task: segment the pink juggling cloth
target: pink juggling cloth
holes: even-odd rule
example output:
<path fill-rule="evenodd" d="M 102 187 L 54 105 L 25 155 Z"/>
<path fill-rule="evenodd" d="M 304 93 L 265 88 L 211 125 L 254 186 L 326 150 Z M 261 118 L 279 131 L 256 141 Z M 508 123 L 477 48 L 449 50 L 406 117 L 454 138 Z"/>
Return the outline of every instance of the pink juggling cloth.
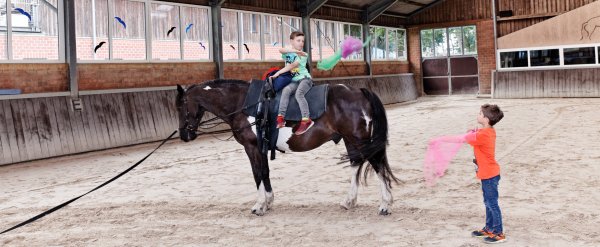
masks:
<path fill-rule="evenodd" d="M 424 165 L 424 175 L 427 186 L 434 186 L 438 179 L 444 175 L 451 161 L 456 155 L 464 143 L 468 140 L 475 140 L 476 134 L 475 130 L 463 135 L 451 136 L 442 136 L 430 140 L 427 150 Z"/>

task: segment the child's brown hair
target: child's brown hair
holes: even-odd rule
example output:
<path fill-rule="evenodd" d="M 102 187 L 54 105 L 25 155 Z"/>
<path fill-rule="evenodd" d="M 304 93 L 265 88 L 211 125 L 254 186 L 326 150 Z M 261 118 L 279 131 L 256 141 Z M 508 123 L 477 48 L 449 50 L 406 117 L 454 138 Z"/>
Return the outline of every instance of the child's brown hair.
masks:
<path fill-rule="evenodd" d="M 489 119 L 489 126 L 493 126 L 500 121 L 503 117 L 503 113 L 497 105 L 485 104 L 481 106 L 481 110 L 484 116 L 485 117 Z"/>
<path fill-rule="evenodd" d="M 300 31 L 295 31 L 291 33 L 290 36 L 290 40 L 292 40 L 299 36 L 304 36 L 304 33 Z"/>

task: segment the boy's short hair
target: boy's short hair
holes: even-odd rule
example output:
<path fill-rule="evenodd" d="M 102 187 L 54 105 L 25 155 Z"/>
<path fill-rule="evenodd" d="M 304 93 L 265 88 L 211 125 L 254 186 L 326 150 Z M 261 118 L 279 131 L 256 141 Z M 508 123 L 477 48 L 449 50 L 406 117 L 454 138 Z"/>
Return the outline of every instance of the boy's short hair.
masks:
<path fill-rule="evenodd" d="M 300 31 L 295 31 L 291 33 L 290 36 L 290 40 L 292 40 L 299 36 L 304 36 L 304 33 Z"/>
<path fill-rule="evenodd" d="M 493 126 L 500 121 L 503 117 L 503 113 L 497 105 L 485 104 L 481 106 L 481 110 L 484 116 L 485 117 L 489 119 L 489 126 Z"/>

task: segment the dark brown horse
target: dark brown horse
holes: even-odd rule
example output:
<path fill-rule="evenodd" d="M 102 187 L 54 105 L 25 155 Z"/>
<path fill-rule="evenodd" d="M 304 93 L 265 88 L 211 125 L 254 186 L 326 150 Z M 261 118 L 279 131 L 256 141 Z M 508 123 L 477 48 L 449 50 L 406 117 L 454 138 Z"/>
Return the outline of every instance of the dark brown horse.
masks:
<path fill-rule="evenodd" d="M 349 160 L 352 168 L 351 187 L 348 196 L 340 205 L 347 210 L 356 204 L 357 190 L 362 170 L 365 178 L 370 168 L 376 172 L 381 184 L 382 201 L 379 208 L 379 214 L 384 215 L 389 214 L 392 202 L 391 185 L 393 181 L 398 182 L 397 178 L 393 175 L 388 163 L 386 152 L 388 133 L 388 126 L 385 110 L 379 98 L 367 89 L 358 89 L 339 84 L 330 86 L 328 93 L 326 112 L 319 118 L 315 120 L 315 125 L 302 135 L 293 135 L 291 126 L 280 129 L 277 145 L 280 150 L 287 150 L 295 152 L 302 152 L 314 149 L 329 141 L 343 139 L 348 153 L 345 158 Z M 191 86 L 185 89 L 178 85 L 178 94 L 176 100 L 180 123 L 179 127 L 181 139 L 186 142 L 193 140 L 197 137 L 197 130 L 205 111 L 210 112 L 231 126 L 234 138 L 237 142 L 243 145 L 250 161 L 258 192 L 258 199 L 251 212 L 261 216 L 270 208 L 274 198 L 269 177 L 269 169 L 267 155 L 261 153 L 258 144 L 255 127 L 251 126 L 255 119 L 244 114 L 241 110 L 244 106 L 244 102 L 249 86 L 249 82 L 238 80 L 214 80 Z M 369 165 L 364 165 L 367 160 Z"/>

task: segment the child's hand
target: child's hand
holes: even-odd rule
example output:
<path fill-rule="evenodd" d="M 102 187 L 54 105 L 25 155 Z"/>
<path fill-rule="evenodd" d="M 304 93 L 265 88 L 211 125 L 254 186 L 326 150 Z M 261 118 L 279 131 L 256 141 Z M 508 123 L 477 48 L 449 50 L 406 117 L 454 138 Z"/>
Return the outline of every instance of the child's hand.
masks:
<path fill-rule="evenodd" d="M 295 53 L 299 56 L 306 57 L 307 55 L 307 53 L 303 51 L 298 51 Z"/>
<path fill-rule="evenodd" d="M 269 78 L 272 80 L 276 79 L 279 75 L 280 74 L 276 73 L 271 76 Z"/>

